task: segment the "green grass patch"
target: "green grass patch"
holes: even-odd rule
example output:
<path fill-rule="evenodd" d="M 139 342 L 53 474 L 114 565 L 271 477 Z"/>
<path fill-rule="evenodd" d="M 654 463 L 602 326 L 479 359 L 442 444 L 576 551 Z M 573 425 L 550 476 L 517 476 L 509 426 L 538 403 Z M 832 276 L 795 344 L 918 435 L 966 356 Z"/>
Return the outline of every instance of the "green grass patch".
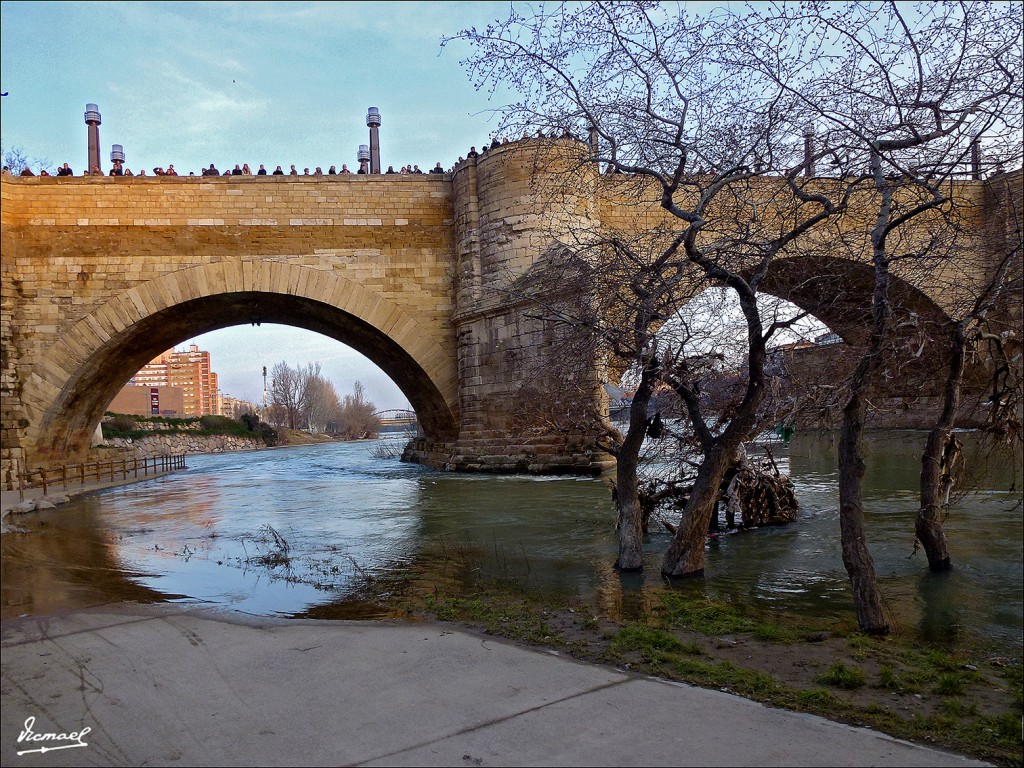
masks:
<path fill-rule="evenodd" d="M 615 653 L 638 652 L 646 658 L 652 658 L 659 655 L 663 652 L 683 653 L 683 643 L 673 636 L 662 630 L 638 624 L 632 624 L 624 627 L 615 635 L 610 645 L 610 650 Z"/>
<path fill-rule="evenodd" d="M 824 689 L 809 689 L 797 691 L 797 698 L 803 705 L 827 705 L 834 701 L 835 697 L 828 691 Z"/>
<path fill-rule="evenodd" d="M 666 592 L 661 596 L 659 616 L 667 627 L 687 629 L 709 635 L 716 635 L 753 632 L 757 625 L 754 620 L 743 615 L 735 608 L 723 602 L 688 598 L 678 593 Z"/>
<path fill-rule="evenodd" d="M 959 695 L 964 693 L 966 689 L 966 682 L 959 674 L 953 673 L 947 673 L 939 676 L 937 684 L 935 688 L 935 692 L 944 696 Z"/>
<path fill-rule="evenodd" d="M 976 702 L 964 702 L 962 699 L 950 698 L 942 701 L 940 705 L 941 711 L 951 716 L 959 718 L 970 716 L 975 716 L 979 714 L 978 708 Z"/>
<path fill-rule="evenodd" d="M 471 598 L 429 595 L 424 598 L 423 609 L 440 621 L 457 621 L 482 628 L 489 633 L 535 644 L 549 644 L 559 638 L 540 608 L 526 600 L 497 600 L 487 593 Z"/>
<path fill-rule="evenodd" d="M 903 689 L 903 685 L 891 666 L 881 666 L 879 674 L 879 682 L 877 687 L 883 688 L 894 691 L 898 691 Z"/>
<path fill-rule="evenodd" d="M 864 672 L 858 667 L 849 667 L 839 660 L 829 666 L 825 672 L 816 679 L 818 683 L 846 689 L 854 689 L 865 685 L 866 681 Z"/>
<path fill-rule="evenodd" d="M 925 660 L 928 665 L 937 670 L 952 671 L 960 668 L 961 662 L 951 655 L 941 651 L 935 650 L 925 653 Z"/>
<path fill-rule="evenodd" d="M 715 663 L 692 658 L 680 658 L 675 659 L 671 665 L 672 671 L 686 681 L 705 687 L 724 689 L 729 691 L 762 699 L 781 692 L 781 688 L 771 675 L 765 673 L 736 666 L 727 661 Z"/>
<path fill-rule="evenodd" d="M 751 634 L 756 639 L 767 642 L 790 643 L 794 643 L 800 641 L 800 633 L 786 627 L 772 623 L 756 623 Z"/>

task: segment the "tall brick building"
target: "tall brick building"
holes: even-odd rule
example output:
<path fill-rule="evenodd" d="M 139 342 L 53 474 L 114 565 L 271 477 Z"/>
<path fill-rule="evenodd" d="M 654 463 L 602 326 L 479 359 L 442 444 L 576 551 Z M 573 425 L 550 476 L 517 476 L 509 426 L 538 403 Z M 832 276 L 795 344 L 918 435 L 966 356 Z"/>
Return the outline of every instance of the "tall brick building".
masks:
<path fill-rule="evenodd" d="M 155 387 L 168 386 L 180 389 L 183 394 L 183 405 L 182 416 L 191 417 L 211 414 L 220 415 L 217 374 L 211 371 L 209 352 L 200 350 L 196 344 L 190 344 L 187 351 L 168 350 L 139 370 L 127 386 Z"/>

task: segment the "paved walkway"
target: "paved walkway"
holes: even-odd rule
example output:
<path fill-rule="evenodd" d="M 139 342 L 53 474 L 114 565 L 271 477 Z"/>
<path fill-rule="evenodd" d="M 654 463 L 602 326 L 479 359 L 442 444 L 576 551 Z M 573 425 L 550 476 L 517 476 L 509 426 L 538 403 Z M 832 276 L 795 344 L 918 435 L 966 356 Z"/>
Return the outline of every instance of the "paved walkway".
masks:
<path fill-rule="evenodd" d="M 0 490 L 0 515 L 5 523 L 15 523 L 19 506 L 27 507 L 42 501 L 57 505 L 69 499 L 96 491 L 143 481 L 166 475 L 178 470 L 159 472 L 150 471 L 148 476 L 121 478 L 113 480 L 87 480 L 84 485 L 76 480 L 69 481 L 67 491 L 59 481 L 48 486 L 48 493 L 44 495 L 41 487 L 27 488 L 20 492 L 16 490 Z M 13 513 L 14 517 L 8 520 L 8 515 Z"/>
<path fill-rule="evenodd" d="M 2 765 L 397 765 L 464 766 L 494 765 L 963 766 L 980 763 L 815 717 L 767 708 L 736 696 L 653 680 L 430 624 L 263 620 L 172 605 L 123 606 L 56 617 L 30 617 L 2 623 Z M 35 735 L 90 730 L 77 739 L 18 742 L 28 720 Z M 43 747 L 48 751 L 17 755 L 18 751 Z"/>

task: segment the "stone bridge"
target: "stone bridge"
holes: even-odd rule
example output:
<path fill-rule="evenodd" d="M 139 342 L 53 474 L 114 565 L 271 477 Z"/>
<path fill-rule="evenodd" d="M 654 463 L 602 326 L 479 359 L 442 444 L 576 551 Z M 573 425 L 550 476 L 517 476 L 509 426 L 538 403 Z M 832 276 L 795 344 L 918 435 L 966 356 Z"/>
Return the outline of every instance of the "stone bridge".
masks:
<path fill-rule="evenodd" d="M 2 473 L 74 459 L 87 451 L 95 428 L 114 395 L 141 366 L 165 350 L 205 331 L 246 323 L 276 322 L 316 331 L 351 346 L 380 366 L 402 390 L 416 411 L 425 434 L 409 457 L 433 466 L 494 471 L 595 472 L 606 459 L 580 433 L 543 434 L 518 430 L 510 413 L 531 358 L 535 361 L 551 338 L 552 328 L 500 289 L 532 266 L 560 232 L 579 226 L 635 228 L 652 225 L 666 216 L 653 201 L 635 204 L 622 178 L 579 169 L 579 181 L 554 204 L 541 188 L 578 160 L 580 146 L 571 141 L 523 140 L 461 163 L 451 175 L 280 177 L 2 178 Z M 833 284 L 830 307 L 859 306 L 860 316 L 836 309 L 833 317 L 805 278 L 821 265 L 806 260 L 780 270 L 769 291 L 814 310 L 844 338 L 855 339 L 870 302 L 871 274 L 863 256 L 853 256 L 846 285 Z M 1009 183 L 963 182 L 955 193 L 973 202 L 979 252 L 1005 246 L 1007 189 L 1020 191 L 1020 172 Z M 949 278 L 899 281 L 908 303 L 926 312 L 950 313 Z M 953 280 L 967 285 L 985 279 L 985 265 Z M 868 222 L 850 225 L 866 236 Z"/>

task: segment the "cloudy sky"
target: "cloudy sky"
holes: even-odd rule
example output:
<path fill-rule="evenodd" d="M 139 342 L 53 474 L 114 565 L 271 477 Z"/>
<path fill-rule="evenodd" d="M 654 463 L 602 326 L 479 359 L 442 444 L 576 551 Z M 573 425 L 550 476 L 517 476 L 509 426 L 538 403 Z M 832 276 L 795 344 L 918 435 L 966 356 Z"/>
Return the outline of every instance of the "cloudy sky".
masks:
<path fill-rule="evenodd" d="M 0 138 L 5 151 L 15 147 L 53 167 L 67 161 L 79 174 L 86 164 L 85 104 L 97 103 L 102 116 L 100 135 L 104 160 L 114 143 L 123 144 L 129 169 L 171 165 L 186 173 L 214 163 L 221 169 L 240 163 L 308 167 L 354 164 L 358 145 L 367 142 L 366 107 L 378 106 L 382 114 L 381 155 L 383 165 L 451 166 L 472 145 L 480 145 L 495 127 L 490 111 L 500 102 L 475 91 L 459 61 L 469 50 L 460 43 L 441 50 L 441 37 L 507 16 L 509 3 L 409 2 L 172 2 L 3 2 L 0 6 L 0 91 L 6 92 L 0 113 Z M 242 326 L 199 336 L 197 343 L 210 352 L 225 395 L 261 399 L 261 367 L 285 360 L 292 366 L 318 361 L 343 395 L 358 378 L 380 408 L 402 408 L 408 401 L 381 371 L 359 354 L 325 337 L 281 326 Z"/>

